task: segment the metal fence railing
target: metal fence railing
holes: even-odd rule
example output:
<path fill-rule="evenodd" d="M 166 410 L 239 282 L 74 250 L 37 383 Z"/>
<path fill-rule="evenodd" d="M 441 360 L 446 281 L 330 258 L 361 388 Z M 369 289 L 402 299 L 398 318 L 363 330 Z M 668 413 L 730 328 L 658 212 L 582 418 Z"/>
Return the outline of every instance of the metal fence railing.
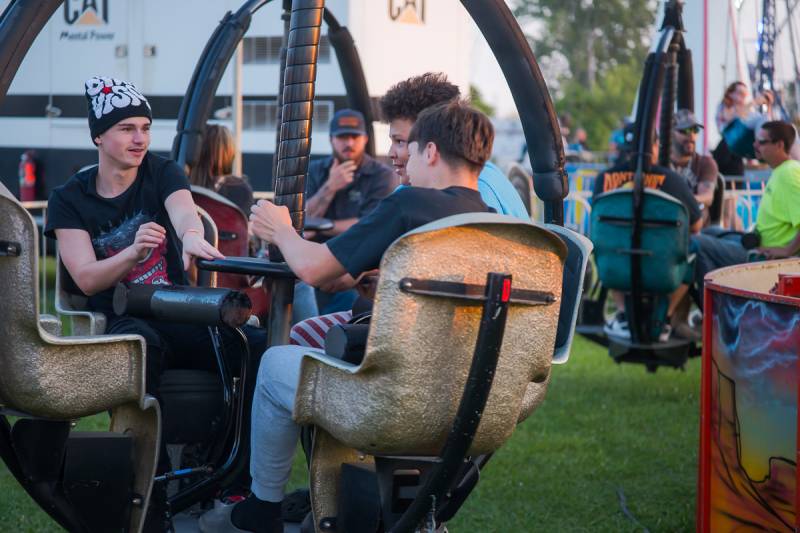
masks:
<path fill-rule="evenodd" d="M 726 182 L 725 201 L 735 212 L 736 223 L 737 227 L 728 222 L 729 229 L 742 229 L 747 230 L 755 225 L 761 199 L 770 173 L 769 169 L 749 171 L 743 176 L 724 176 Z M 570 181 L 570 190 L 565 202 L 565 226 L 587 236 L 590 230 L 591 206 L 590 202 L 592 195 L 596 176 L 606 167 L 598 164 L 584 164 L 568 163 L 566 167 Z M 534 213 L 540 212 L 534 207 Z M 730 221 L 732 217 L 728 217 L 725 221 Z"/>

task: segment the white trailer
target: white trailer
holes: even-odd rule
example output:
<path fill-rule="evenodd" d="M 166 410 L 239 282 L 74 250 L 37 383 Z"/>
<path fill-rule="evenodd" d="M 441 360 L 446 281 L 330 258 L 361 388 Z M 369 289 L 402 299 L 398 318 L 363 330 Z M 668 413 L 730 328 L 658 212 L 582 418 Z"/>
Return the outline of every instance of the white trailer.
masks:
<path fill-rule="evenodd" d="M 31 47 L 0 109 L 0 178 L 13 191 L 17 191 L 19 157 L 27 148 L 36 150 L 46 185 L 45 193 L 61 183 L 79 167 L 96 161 L 96 152 L 89 137 L 83 88 L 84 80 L 94 75 L 107 75 L 131 81 L 149 98 L 154 114 L 152 150 L 165 154 L 171 149 L 179 107 L 197 60 L 212 32 L 226 11 L 239 9 L 241 0 L 65 0 Z M 471 52 L 474 35 L 468 15 L 458 0 L 328 0 L 326 4 L 341 24 L 349 27 L 359 51 L 371 97 L 378 98 L 396 81 L 428 71 L 443 71 L 468 94 Z M 243 42 L 243 132 L 242 136 L 243 168 L 257 189 L 269 189 L 271 158 L 275 141 L 274 101 L 278 85 L 278 58 L 284 23 L 280 19 L 281 1 L 275 0 L 258 11 Z M 324 37 L 324 29 L 317 76 L 313 155 L 328 154 L 327 123 L 335 110 L 348 105 L 336 57 Z M 217 120 L 231 125 L 224 112 L 230 108 L 233 80 L 231 64 L 220 85 L 214 105 Z M 377 153 L 385 153 L 388 146 L 387 129 L 376 124 Z M 9 0 L 0 0 L 2 10 Z"/>

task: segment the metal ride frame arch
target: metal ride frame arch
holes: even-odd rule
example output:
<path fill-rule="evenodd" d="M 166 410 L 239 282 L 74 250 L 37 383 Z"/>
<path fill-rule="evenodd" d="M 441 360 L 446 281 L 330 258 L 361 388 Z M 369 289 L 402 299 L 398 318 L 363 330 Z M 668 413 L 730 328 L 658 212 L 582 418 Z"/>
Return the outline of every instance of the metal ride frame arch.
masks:
<path fill-rule="evenodd" d="M 563 201 L 568 189 L 561 138 L 551 100 L 535 59 L 514 17 L 502 0 L 462 0 L 462 4 L 478 25 L 496 56 L 507 79 L 520 114 L 533 165 L 534 185 L 537 194 L 545 203 L 545 222 L 559 224 L 563 222 Z M 321 21 L 326 18 L 330 27 L 336 32 L 333 16 L 324 17 L 324 0 L 295 0 L 284 3 L 287 26 L 286 55 L 281 84 L 281 124 L 276 154 L 275 203 L 289 207 L 295 228 L 301 231 L 304 221 L 304 185 L 309 157 L 314 89 L 314 80 Z M 209 82 L 217 75 L 216 84 L 235 47 L 246 31 L 250 18 L 266 1 L 248 2 L 234 15 L 229 15 L 213 35 L 202 56 L 210 58 L 197 67 L 189 92 L 200 96 L 184 102 L 174 148 L 178 161 L 190 164 L 199 144 L 200 137 L 193 118 L 207 117 L 211 105 L 202 102 L 212 96 L 217 86 Z M 4 97 L 28 50 L 61 1 L 13 0 L 0 18 L 0 102 Z M 288 332 L 288 310 L 293 288 L 293 278 L 273 250 L 273 263 L 261 267 L 265 275 L 277 275 L 273 282 L 273 311 L 269 331 L 271 344 L 284 343 Z M 346 86 L 354 106 L 368 110 L 366 85 L 354 59 L 343 60 L 340 56 L 340 64 L 353 70 L 352 83 Z M 395 530 L 403 531 L 417 523 L 427 513 L 426 498 L 421 495 Z M 463 460 L 446 448 L 441 455 L 447 459 L 442 476 L 454 476 L 453 465 Z M 472 402 L 465 396 L 460 406 L 459 411 L 482 412 L 483 406 L 479 399 Z M 433 496 L 446 488 L 443 477 L 437 483 L 425 489 L 427 496 Z M 491 382 L 478 386 L 474 396 L 484 401 Z M 457 448 L 464 448 L 464 442 L 457 442 Z M 485 366 L 475 370 L 476 374 L 485 370 Z"/>

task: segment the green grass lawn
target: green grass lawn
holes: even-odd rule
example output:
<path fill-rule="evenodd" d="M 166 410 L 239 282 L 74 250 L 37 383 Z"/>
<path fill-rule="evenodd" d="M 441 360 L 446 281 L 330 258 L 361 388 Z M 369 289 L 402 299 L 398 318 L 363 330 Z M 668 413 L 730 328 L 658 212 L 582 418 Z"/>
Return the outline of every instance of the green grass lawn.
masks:
<path fill-rule="evenodd" d="M 639 365 L 615 365 L 601 348 L 578 336 L 569 363 L 555 367 L 545 403 L 518 429 L 510 441 L 495 455 L 482 474 L 481 482 L 449 528 L 451 532 L 570 531 L 689 531 L 694 529 L 698 436 L 700 363 L 692 359 L 685 372 L 663 369 L 650 375 Z M 60 530 L 28 497 L 2 464 L 0 469 L 0 532 L 43 532 Z M 83 429 L 103 429 L 108 424 L 105 414 L 80 422 Z M 291 485 L 302 485 L 306 466 L 297 455 Z"/>

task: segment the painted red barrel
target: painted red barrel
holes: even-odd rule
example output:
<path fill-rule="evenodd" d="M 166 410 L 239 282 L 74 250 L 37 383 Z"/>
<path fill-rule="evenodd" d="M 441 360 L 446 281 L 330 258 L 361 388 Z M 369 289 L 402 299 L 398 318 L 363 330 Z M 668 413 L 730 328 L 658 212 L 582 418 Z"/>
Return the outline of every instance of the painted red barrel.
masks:
<path fill-rule="evenodd" d="M 701 430 L 698 487 L 697 530 L 702 532 L 742 530 L 796 531 L 798 525 L 800 499 L 798 493 L 798 395 L 800 343 L 800 298 L 789 296 L 795 286 L 792 275 L 800 274 L 800 259 L 739 265 L 714 271 L 706 278 L 704 300 L 704 332 L 701 398 Z"/>

